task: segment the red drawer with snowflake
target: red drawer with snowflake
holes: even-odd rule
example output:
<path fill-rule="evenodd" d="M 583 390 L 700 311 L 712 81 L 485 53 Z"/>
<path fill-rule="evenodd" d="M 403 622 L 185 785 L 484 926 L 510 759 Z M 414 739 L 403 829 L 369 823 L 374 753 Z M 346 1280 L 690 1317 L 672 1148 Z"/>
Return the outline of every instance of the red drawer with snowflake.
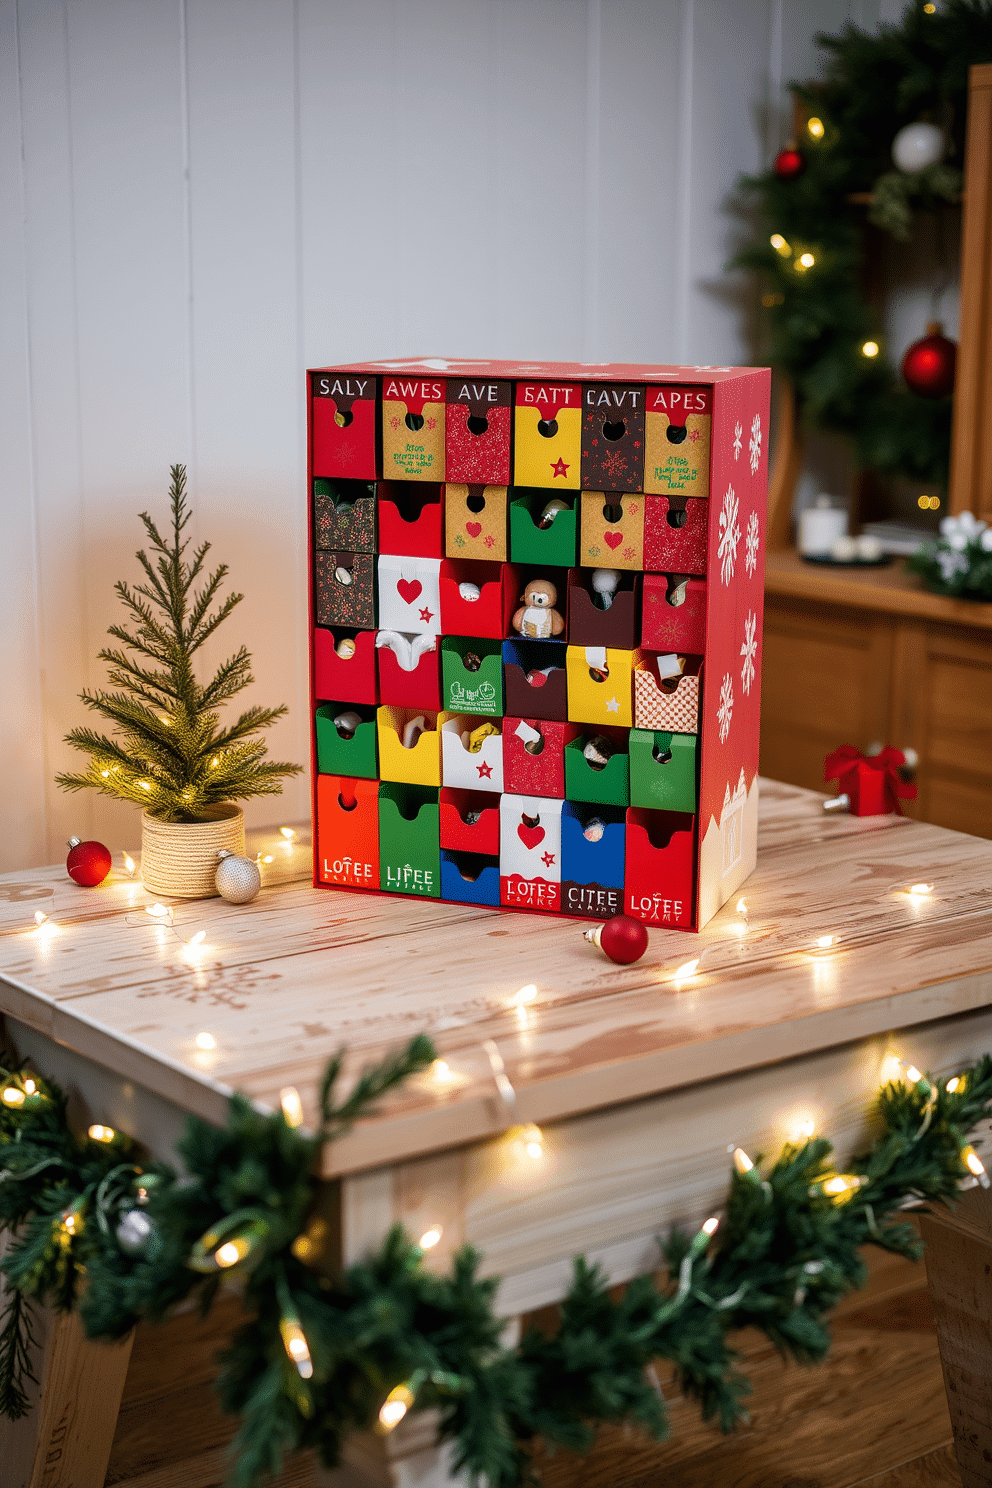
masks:
<path fill-rule="evenodd" d="M 402 704 L 402 722 L 382 760 L 383 734 L 375 735 L 375 779 L 360 781 L 380 850 L 360 887 L 397 893 L 397 876 L 386 871 L 398 847 L 434 897 L 445 898 L 456 879 L 442 870 L 452 849 L 483 854 L 503 904 L 478 913 L 566 913 L 572 904 L 617 905 L 653 924 L 698 930 L 736 893 L 755 865 L 769 375 L 768 369 L 425 360 L 319 369 L 308 374 L 313 711 L 337 719 L 340 738 L 357 727 L 354 703 Z M 379 523 L 376 553 L 327 553 L 313 530 L 316 491 L 350 438 L 361 450 L 361 478 L 378 482 Z M 693 736 L 695 814 L 640 805 L 629 763 L 632 722 L 640 758 L 660 774 L 673 757 L 672 733 Z M 315 883 L 330 883 L 322 863 L 353 858 L 353 820 L 319 771 L 314 744 Z M 369 390 L 368 404 L 328 417 L 326 389 Z M 526 542 L 507 540 L 507 515 L 526 511 Z M 362 580 L 362 619 L 336 612 Z M 350 669 L 364 666 L 378 686 L 359 699 Z M 455 647 L 459 666 L 440 688 L 438 663 Z M 493 777 L 484 790 L 463 788 L 474 768 Z M 609 894 L 597 844 L 609 834 Z M 341 591 L 332 617 L 326 595 Z M 435 686 L 419 690 L 427 671 Z"/>

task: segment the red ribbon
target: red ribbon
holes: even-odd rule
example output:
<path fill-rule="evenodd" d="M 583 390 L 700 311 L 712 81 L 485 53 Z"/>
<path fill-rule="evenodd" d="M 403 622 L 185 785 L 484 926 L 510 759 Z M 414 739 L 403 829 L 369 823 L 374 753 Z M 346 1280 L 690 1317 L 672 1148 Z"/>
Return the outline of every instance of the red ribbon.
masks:
<path fill-rule="evenodd" d="M 862 782 L 869 787 L 865 794 L 870 799 L 865 802 L 869 812 L 901 813 L 899 799 L 914 799 L 918 793 L 916 785 L 905 782 L 898 773 L 905 764 L 905 757 L 902 751 L 888 745 L 877 754 L 868 756 L 852 745 L 842 745 L 825 758 L 824 779 L 828 781 L 838 779 L 841 784 L 841 791 L 851 796 L 851 814 L 869 814 L 859 811 L 862 792 Z M 873 781 L 870 772 L 880 774 L 882 779 Z"/>

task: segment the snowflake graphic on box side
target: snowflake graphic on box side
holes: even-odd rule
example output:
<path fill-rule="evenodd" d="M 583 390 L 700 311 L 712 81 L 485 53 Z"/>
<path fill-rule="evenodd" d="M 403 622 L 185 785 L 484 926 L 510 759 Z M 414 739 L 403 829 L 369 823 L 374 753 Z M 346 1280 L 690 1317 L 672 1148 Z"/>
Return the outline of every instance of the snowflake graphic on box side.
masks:
<path fill-rule="evenodd" d="M 720 689 L 719 705 L 717 711 L 720 743 L 725 743 L 729 735 L 731 724 L 734 701 L 732 681 L 729 672 L 724 675 Z"/>
<path fill-rule="evenodd" d="M 750 466 L 752 474 L 756 473 L 759 465 L 762 439 L 760 415 L 755 414 L 752 424 L 749 446 L 750 460 Z"/>
<path fill-rule="evenodd" d="M 757 617 L 755 611 L 751 610 L 745 622 L 744 638 L 740 650 L 740 655 L 742 659 L 741 674 L 741 681 L 744 694 L 749 695 L 756 674 L 755 661 L 757 649 L 756 636 Z"/>
<path fill-rule="evenodd" d="M 742 446 L 743 427 L 739 420 L 735 425 L 733 444 L 733 449 L 735 461 L 739 458 Z"/>
<path fill-rule="evenodd" d="M 723 504 L 719 519 L 719 534 L 718 555 L 721 567 L 721 578 L 724 585 L 729 585 L 735 571 L 737 551 L 741 536 L 739 521 L 739 503 L 733 487 L 729 486 L 723 500 Z"/>
<path fill-rule="evenodd" d="M 602 461 L 604 472 L 613 481 L 623 478 L 626 474 L 628 461 L 624 453 L 616 449 L 611 449 L 604 454 Z"/>
<path fill-rule="evenodd" d="M 745 538 L 745 563 L 747 574 L 752 577 L 757 567 L 760 536 L 759 518 L 756 511 L 752 511 L 748 520 Z"/>

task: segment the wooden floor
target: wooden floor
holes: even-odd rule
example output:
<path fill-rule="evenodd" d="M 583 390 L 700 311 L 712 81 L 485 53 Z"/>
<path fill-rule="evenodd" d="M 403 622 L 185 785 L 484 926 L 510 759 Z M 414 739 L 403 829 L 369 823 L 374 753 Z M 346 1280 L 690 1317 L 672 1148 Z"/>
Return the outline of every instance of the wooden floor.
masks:
<path fill-rule="evenodd" d="M 673 1385 L 662 1376 L 663 1391 L 671 1406 L 672 1437 L 659 1446 L 616 1430 L 604 1431 L 592 1455 L 582 1460 L 562 1453 L 539 1464 L 543 1488 L 818 1488 L 960 1488 L 930 1306 L 923 1268 L 869 1251 L 871 1277 L 868 1288 L 842 1305 L 834 1317 L 834 1348 L 827 1364 L 813 1368 L 786 1366 L 760 1336 L 743 1335 L 738 1341 L 753 1387 L 750 1425 L 729 1439 L 700 1424 L 697 1408 L 676 1399 Z M 107 1480 L 114 1488 L 219 1488 L 225 1474 L 225 1450 L 232 1424 L 220 1415 L 212 1394 L 213 1354 L 237 1320 L 237 1304 L 226 1304 L 205 1323 L 189 1313 L 159 1328 L 143 1327 L 137 1335 Z M 278 1488 L 316 1488 L 317 1476 L 311 1459 L 302 1455 L 285 1471 Z"/>

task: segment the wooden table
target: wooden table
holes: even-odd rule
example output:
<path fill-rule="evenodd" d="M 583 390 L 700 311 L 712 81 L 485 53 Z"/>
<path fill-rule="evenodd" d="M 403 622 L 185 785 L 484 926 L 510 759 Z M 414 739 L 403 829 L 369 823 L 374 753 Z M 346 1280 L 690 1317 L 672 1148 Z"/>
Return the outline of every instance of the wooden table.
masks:
<path fill-rule="evenodd" d="M 426 1263 L 441 1268 L 464 1240 L 485 1252 L 484 1270 L 505 1276 L 498 1303 L 509 1320 L 561 1297 L 569 1279 L 571 1255 L 584 1250 L 618 1282 L 654 1265 L 657 1233 L 672 1222 L 699 1223 L 725 1193 L 730 1146 L 769 1153 L 810 1120 L 845 1152 L 863 1136 L 867 1109 L 894 1052 L 936 1072 L 950 1072 L 992 1046 L 992 847 L 984 841 L 902 818 L 825 817 L 813 792 L 763 781 L 758 869 L 745 887 L 746 918 L 730 904 L 697 936 L 653 930 L 647 957 L 632 968 L 614 967 L 582 939 L 582 922 L 312 889 L 308 846 L 271 837 L 252 843 L 274 856 L 265 892 L 250 906 L 211 901 L 176 906 L 174 933 L 143 913 L 150 899 L 136 881 L 115 876 L 98 890 L 78 890 L 59 867 L 0 877 L 0 1002 L 9 1041 L 43 1073 L 72 1088 L 76 1116 L 122 1127 L 166 1159 L 188 1111 L 218 1122 L 235 1087 L 271 1108 L 286 1084 L 297 1086 L 310 1113 L 325 1059 L 342 1044 L 349 1046 L 348 1073 L 418 1031 L 430 1033 L 447 1068 L 420 1077 L 329 1153 L 325 1177 L 339 1187 L 342 1255 L 350 1261 L 400 1219 L 416 1237 L 434 1225 L 444 1233 Z M 43 1409 L 5 1435 L 3 1461 L 17 1463 L 13 1488 L 100 1488 L 128 1351 L 83 1343 L 72 1323 L 50 1333 Z M 454 1481 L 418 1422 L 388 1438 L 390 1459 L 356 1443 L 357 1482 L 435 1485 Z M 545 1150 L 535 1161 L 507 1129 L 511 1123 L 539 1123 Z M 516 1095 L 511 1111 L 497 1091 L 487 1040 L 494 1043 Z M 197 950 L 183 943 L 202 928 L 207 938 Z M 907 892 L 922 880 L 934 885 L 928 896 Z M 35 909 L 50 913 L 48 925 L 34 928 Z"/>

